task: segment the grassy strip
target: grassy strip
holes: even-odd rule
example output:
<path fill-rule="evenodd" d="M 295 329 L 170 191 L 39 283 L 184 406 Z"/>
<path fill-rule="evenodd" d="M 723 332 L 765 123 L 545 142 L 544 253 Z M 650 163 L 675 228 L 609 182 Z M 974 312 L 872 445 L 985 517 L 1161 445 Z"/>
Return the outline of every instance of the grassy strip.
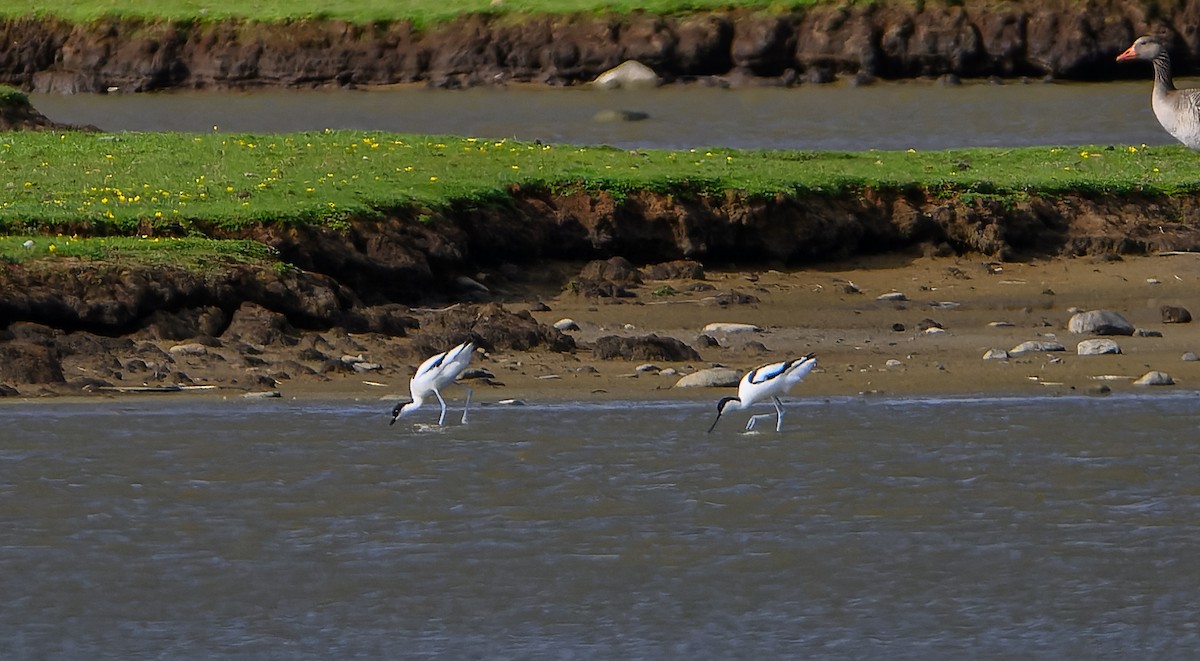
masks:
<path fill-rule="evenodd" d="M 557 190 L 605 190 L 620 195 L 639 189 L 687 196 L 736 190 L 751 196 L 843 194 L 865 189 L 924 189 L 936 193 L 1008 197 L 1029 194 L 1181 194 L 1200 189 L 1200 160 L 1183 147 L 1101 146 L 931 151 L 808 152 L 705 149 L 674 151 L 550 145 L 500 140 L 351 131 L 287 134 L 234 134 L 19 132 L 0 138 L 0 234 L 53 234 L 57 232 L 135 236 L 145 231 L 178 236 L 205 234 L 208 228 L 234 229 L 258 222 L 317 223 L 337 227 L 351 217 L 370 217 L 403 208 L 503 203 L 511 185 Z"/>
<path fill-rule="evenodd" d="M 245 240 L 221 240 L 199 237 L 177 238 L 142 237 L 88 237 L 59 235 L 53 236 L 24 236 L 20 235 L 0 236 L 0 264 L 20 264 L 38 260 L 65 259 L 146 265 L 165 265 L 203 270 L 215 265 L 228 263 L 275 264 L 280 268 L 284 267 L 271 253 L 269 248 L 257 242 Z"/>
<path fill-rule="evenodd" d="M 467 13 L 483 13 L 499 15 L 547 15 L 619 13 L 629 14 L 639 10 L 654 14 L 667 15 L 736 7 L 781 11 L 819 4 L 828 4 L 831 0 L 650 0 L 646 2 L 634 2 L 630 0 L 504 0 L 494 5 L 484 0 L 463 3 L 428 0 L 357 0 L 335 3 L 312 0 L 260 0 L 250 3 L 239 0 L 174 0 L 167 2 L 151 0 L 44 0 L 32 6 L 19 3 L 0 3 L 0 17 L 51 16 L 86 23 L 107 16 L 185 20 L 213 20 L 236 18 L 270 22 L 312 18 L 345 20 L 357 23 L 380 21 L 410 20 L 421 26 L 450 20 Z"/>

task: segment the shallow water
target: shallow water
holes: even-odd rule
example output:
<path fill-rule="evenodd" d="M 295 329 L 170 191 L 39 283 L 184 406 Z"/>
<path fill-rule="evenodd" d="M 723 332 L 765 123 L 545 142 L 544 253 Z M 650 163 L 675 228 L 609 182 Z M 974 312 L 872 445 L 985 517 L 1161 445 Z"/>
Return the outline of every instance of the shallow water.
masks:
<path fill-rule="evenodd" d="M 113 402 L 16 404 L 0 406 L 0 529 L 0 646 L 13 658 L 394 658 L 423 655 L 450 658 L 970 658 L 1153 658 L 1186 656 L 1200 645 L 1200 488 L 1194 394 L 1160 397 L 909 400 L 878 399 L 792 400 L 783 433 L 741 434 L 745 416 L 731 416 L 710 436 L 712 402 L 567 404 L 475 408 L 471 423 L 434 431 L 388 423 L 389 403 L 232 402 L 175 398 Z M 422 423 L 437 419 L 431 408 L 417 416 Z"/>
<path fill-rule="evenodd" d="M 647 91 L 604 92 L 586 89 L 511 89 L 344 91 L 193 92 L 121 95 L 33 95 L 34 106 L 55 121 L 95 125 L 107 130 L 184 131 L 288 132 L 332 128 L 463 135 L 575 144 L 605 144 L 629 148 L 682 148 L 717 146 L 746 149 L 893 150 L 1052 145 L 1171 144 L 1174 140 L 1160 128 L 1149 107 L 1150 81 L 1095 84 L 968 84 L 952 88 L 913 82 L 862 87 L 824 86 L 730 90 L 676 85 Z M 648 113 L 647 121 L 602 122 L 592 119 L 606 109 Z"/>

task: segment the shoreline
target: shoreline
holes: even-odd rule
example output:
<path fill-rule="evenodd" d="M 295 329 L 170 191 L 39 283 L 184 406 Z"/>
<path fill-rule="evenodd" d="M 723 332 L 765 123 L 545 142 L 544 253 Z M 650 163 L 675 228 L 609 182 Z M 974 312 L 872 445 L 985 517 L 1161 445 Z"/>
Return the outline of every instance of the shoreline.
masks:
<path fill-rule="evenodd" d="M 1178 393 L 1200 390 L 1200 361 L 1183 359 L 1185 353 L 1200 351 L 1200 327 L 1193 323 L 1163 323 L 1160 309 L 1164 304 L 1200 310 L 1200 254 L 1117 258 L 1056 258 L 1023 263 L 996 263 L 978 257 L 862 258 L 817 268 L 751 271 L 709 271 L 703 280 L 657 282 L 637 288 L 628 299 L 594 299 L 567 292 L 536 289 L 504 303 L 505 309 L 528 313 L 542 325 L 572 318 L 581 329 L 568 332 L 578 347 L 573 354 L 540 349 L 477 354 L 471 366 L 494 375 L 474 382 L 474 406 L 505 399 L 542 402 L 679 400 L 712 402 L 735 391 L 727 387 L 674 388 L 680 376 L 718 365 L 741 370 L 815 351 L 819 367 L 791 392 L 789 399 L 860 397 L 990 397 L 1125 393 Z M 188 374 L 194 385 L 216 385 L 216 392 L 123 394 L 66 392 L 67 386 L 24 386 L 4 403 L 48 401 L 146 400 L 179 401 L 183 397 L 240 399 L 244 392 L 278 391 L 282 400 L 379 401 L 381 410 L 407 397 L 407 381 L 423 357 L 415 354 L 413 339 L 369 334 L 338 337 L 334 331 L 310 338 L 317 343 L 350 343 L 335 350 L 354 351 L 380 368 L 364 373 L 303 374 L 297 371 L 268 388 L 260 378 L 280 368 L 248 366 L 226 347 L 213 348 L 207 356 L 177 355 L 172 371 Z M 1115 355 L 1076 356 L 1075 344 L 1092 336 L 1068 333 L 1066 324 L 1075 309 L 1116 311 L 1138 327 L 1161 333 L 1161 337 L 1113 337 L 1123 352 Z M 651 334 L 678 339 L 698 351 L 701 360 L 600 360 L 590 351 L 598 338 L 610 335 L 637 337 Z M 63 373 L 101 378 L 121 356 L 84 354 L 63 358 Z M 1035 351 L 995 361 L 982 358 L 989 349 L 1008 350 L 1025 341 L 1058 341 L 1066 351 Z M 1132 381 L 1153 370 L 1169 373 L 1175 386 L 1135 386 Z M 753 324 L 761 331 L 701 333 L 705 324 L 718 323 Z M 256 360 L 273 365 L 296 364 L 287 352 L 263 354 Z M 738 292 L 745 302 L 720 305 L 713 293 Z M 464 391 L 453 387 L 445 393 L 451 412 L 462 402 Z M 643 362 L 677 373 L 636 372 Z M 907 300 L 879 300 L 880 294 L 902 293 Z M 700 346 L 703 334 L 717 340 L 717 346 Z M 668 297 L 653 294 L 665 286 L 677 291 Z M 155 340 L 163 352 L 178 343 Z M 116 385 L 138 386 L 135 375 Z M 931 323 L 943 332 L 925 332 Z"/>

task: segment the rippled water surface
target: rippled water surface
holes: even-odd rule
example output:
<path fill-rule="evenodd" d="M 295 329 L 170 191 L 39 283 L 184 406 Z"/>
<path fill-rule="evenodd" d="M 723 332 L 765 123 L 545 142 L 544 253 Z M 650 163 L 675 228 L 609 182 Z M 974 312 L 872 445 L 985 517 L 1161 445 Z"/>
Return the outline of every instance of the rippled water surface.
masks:
<path fill-rule="evenodd" d="M 711 402 L 479 407 L 469 425 L 435 430 L 388 424 L 388 403 L 223 402 L 174 399 L 4 405 L 0 430 L 0 646 L 10 658 L 395 658 L 424 655 L 452 658 L 1181 658 L 1200 648 L 1200 462 L 1195 394 L 1163 397 L 942 400 L 803 400 L 790 403 L 783 433 L 744 434 L 744 417 L 726 420 L 710 435 Z"/>
<path fill-rule="evenodd" d="M 1145 81 L 1101 84 L 972 84 L 946 88 L 926 83 L 884 84 L 858 88 L 834 86 L 729 90 L 699 87 L 666 87 L 647 91 L 607 92 L 587 89 L 510 89 L 351 91 L 222 93 L 204 92 L 59 96 L 34 95 L 34 106 L 56 121 L 95 125 L 107 130 L 245 131 L 284 132 L 337 128 L 462 135 L 575 144 L 604 144 L 632 148 L 683 148 L 713 146 L 752 149 L 824 149 L 845 150 L 1105 144 L 1172 144 L 1172 138 L 1161 129 L 1151 112 L 1149 72 Z M 614 110 L 646 113 L 650 119 L 631 122 L 596 122 L 597 113 Z"/>

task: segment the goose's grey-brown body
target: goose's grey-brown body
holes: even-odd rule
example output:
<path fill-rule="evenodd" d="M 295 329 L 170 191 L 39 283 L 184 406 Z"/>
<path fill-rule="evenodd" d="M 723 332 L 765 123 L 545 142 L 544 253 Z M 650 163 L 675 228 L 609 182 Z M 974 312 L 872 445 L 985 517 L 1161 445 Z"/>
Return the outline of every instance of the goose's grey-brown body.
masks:
<path fill-rule="evenodd" d="M 1144 36 L 1139 38 L 1125 51 L 1117 57 L 1117 62 L 1138 59 L 1153 62 L 1154 82 L 1151 105 L 1157 119 L 1166 131 L 1189 148 L 1200 150 L 1200 89 L 1176 89 L 1172 79 L 1171 65 L 1167 49 L 1159 40 L 1151 36 Z"/>

